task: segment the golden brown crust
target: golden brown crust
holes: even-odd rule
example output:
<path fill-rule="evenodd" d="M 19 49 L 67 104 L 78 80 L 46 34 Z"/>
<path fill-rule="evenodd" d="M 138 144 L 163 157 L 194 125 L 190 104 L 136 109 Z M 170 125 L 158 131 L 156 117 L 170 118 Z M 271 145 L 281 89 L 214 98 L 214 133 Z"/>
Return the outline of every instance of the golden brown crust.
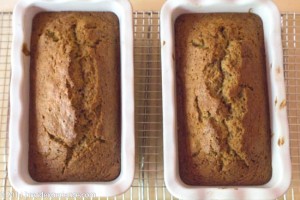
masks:
<path fill-rule="evenodd" d="M 119 32 L 118 18 L 112 13 L 80 12 L 64 12 L 52 13 L 39 13 L 34 19 L 33 24 L 31 41 L 30 91 L 31 95 L 30 108 L 30 134 L 29 157 L 29 171 L 33 179 L 37 181 L 107 181 L 115 179 L 120 173 L 120 71 Z"/>
<path fill-rule="evenodd" d="M 179 17 L 175 23 L 176 67 L 177 108 L 179 153 L 179 169 L 182 180 L 189 185 L 257 185 L 266 183 L 270 179 L 272 171 L 271 164 L 270 126 L 269 117 L 265 60 L 264 43 L 262 22 L 259 17 L 253 14 L 220 14 L 186 14 Z"/>

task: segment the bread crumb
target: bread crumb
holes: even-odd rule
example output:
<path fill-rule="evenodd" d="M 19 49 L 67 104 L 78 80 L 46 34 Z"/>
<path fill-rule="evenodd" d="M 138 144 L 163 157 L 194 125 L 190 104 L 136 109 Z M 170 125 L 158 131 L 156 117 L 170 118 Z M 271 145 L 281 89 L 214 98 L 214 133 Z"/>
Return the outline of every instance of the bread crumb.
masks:
<path fill-rule="evenodd" d="M 26 43 L 23 43 L 22 47 L 22 51 L 25 56 L 30 56 L 30 51 L 29 51 Z"/>
<path fill-rule="evenodd" d="M 285 99 L 280 103 L 279 108 L 280 109 L 284 109 L 282 108 L 286 107 L 286 100 Z"/>
<path fill-rule="evenodd" d="M 278 139 L 278 146 L 280 146 L 284 145 L 285 142 L 284 137 L 282 137 Z"/>

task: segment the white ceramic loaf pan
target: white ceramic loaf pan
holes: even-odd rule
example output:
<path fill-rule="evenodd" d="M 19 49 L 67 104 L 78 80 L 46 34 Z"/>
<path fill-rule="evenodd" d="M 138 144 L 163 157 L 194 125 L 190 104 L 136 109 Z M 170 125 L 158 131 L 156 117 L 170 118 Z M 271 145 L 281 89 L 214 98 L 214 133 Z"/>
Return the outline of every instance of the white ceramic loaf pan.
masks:
<path fill-rule="evenodd" d="M 271 0 L 245 0 L 241 1 L 223 0 L 168 0 L 164 5 L 161 11 L 161 39 L 162 74 L 163 108 L 164 158 L 164 175 L 166 185 L 171 194 L 181 199 L 240 199 L 274 199 L 282 195 L 288 189 L 291 179 L 291 166 L 289 148 L 289 134 L 287 117 L 286 102 L 283 68 L 283 58 L 281 41 L 280 18 L 280 14 L 277 8 Z M 271 143 L 272 153 L 272 176 L 270 181 L 264 185 L 250 186 L 215 187 L 199 186 L 191 186 L 187 185 L 181 180 L 178 170 L 179 165 L 178 161 L 176 113 L 175 62 L 173 58 L 175 52 L 174 47 L 174 23 L 177 17 L 185 13 L 217 13 L 219 12 L 252 12 L 260 16 L 263 22 L 266 56 L 266 63 L 267 71 L 271 128 L 273 134 Z"/>
<path fill-rule="evenodd" d="M 133 38 L 132 9 L 128 0 L 54 0 L 50 1 L 46 0 L 21 0 L 16 6 L 13 13 L 13 33 L 12 56 L 12 72 L 11 77 L 10 100 L 9 145 L 11 148 L 9 150 L 9 164 L 8 173 L 10 182 L 14 188 L 20 193 L 35 194 L 39 195 L 40 193 L 61 194 L 88 193 L 98 196 L 113 196 L 124 192 L 130 187 L 134 177 L 135 157 L 134 118 L 134 85 L 133 56 Z M 22 52 L 22 45 L 26 44 L 29 48 L 32 23 L 33 18 L 37 13 L 51 11 L 57 12 L 62 11 L 94 11 L 98 12 L 105 11 L 109 11 L 114 13 L 118 16 L 120 28 L 121 69 L 121 141 L 121 170 L 120 174 L 115 180 L 108 182 L 55 182 L 51 183 L 35 182 L 30 176 L 28 170 L 28 141 L 29 91 L 29 76 L 30 56 L 25 56 Z"/>

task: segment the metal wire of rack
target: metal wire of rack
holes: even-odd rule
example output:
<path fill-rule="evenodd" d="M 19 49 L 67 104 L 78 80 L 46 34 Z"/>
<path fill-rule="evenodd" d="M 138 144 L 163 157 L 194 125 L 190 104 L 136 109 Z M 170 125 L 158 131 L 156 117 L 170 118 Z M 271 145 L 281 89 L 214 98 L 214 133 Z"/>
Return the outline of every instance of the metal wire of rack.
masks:
<path fill-rule="evenodd" d="M 11 31 L 11 13 L 0 13 L 0 92 L 0 107 L 1 105 L 0 112 L 0 194 L 3 199 L 5 199 L 7 189 L 8 190 L 13 190 L 9 186 L 9 182 L 7 176 L 8 142 L 8 127 L 9 105 L 9 97 L 10 75 L 10 58 L 11 38 L 12 40 Z"/>
<path fill-rule="evenodd" d="M 137 199 L 141 200 L 158 199 L 176 199 L 169 194 L 164 184 L 163 171 L 162 122 L 161 87 L 160 41 L 159 12 L 134 12 L 134 51 L 135 77 L 136 139 L 137 143 L 136 150 L 136 167 L 135 178 L 131 187 L 125 194 L 110 198 L 94 198 L 97 199 L 129 199 L 133 200 Z M 282 13 L 282 40 L 284 55 L 284 70 L 287 92 L 287 100 L 290 131 L 290 143 L 291 157 L 293 170 L 291 186 L 287 193 L 279 199 L 290 200 L 300 199 L 300 37 L 300 14 L 294 13 Z M 0 199 L 38 199 L 20 195 L 13 190 L 7 177 L 8 141 L 9 92 L 11 67 L 10 61 L 11 35 L 11 12 L 0 12 Z M 74 198 L 43 198 L 46 199 L 76 199 Z M 78 199 L 93 199 L 91 198 L 75 198 Z"/>
<path fill-rule="evenodd" d="M 284 71 L 286 87 L 287 96 L 288 116 L 290 132 L 290 146 L 292 166 L 292 180 L 290 188 L 285 195 L 286 199 L 300 199 L 300 14 L 296 13 L 284 13 L 281 18 L 282 30 L 282 41 L 284 57 Z"/>

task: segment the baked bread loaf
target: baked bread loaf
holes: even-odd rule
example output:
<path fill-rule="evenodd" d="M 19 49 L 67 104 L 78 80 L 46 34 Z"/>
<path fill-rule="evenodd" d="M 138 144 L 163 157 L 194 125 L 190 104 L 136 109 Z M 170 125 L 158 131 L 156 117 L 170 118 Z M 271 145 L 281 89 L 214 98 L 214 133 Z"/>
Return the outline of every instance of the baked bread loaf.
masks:
<path fill-rule="evenodd" d="M 266 183 L 270 178 L 272 173 L 271 160 L 271 135 L 269 117 L 269 112 L 263 28 L 262 20 L 256 15 L 248 13 L 218 13 L 213 14 L 185 14 L 178 17 L 175 23 L 175 42 L 177 110 L 179 161 L 179 172 L 182 180 L 189 185 L 258 185 Z"/>
<path fill-rule="evenodd" d="M 115 179 L 120 173 L 120 122 L 120 59 L 119 24 L 118 19 L 113 13 L 105 12 L 46 12 L 34 16 L 31 41 L 30 88 L 30 114 L 29 119 L 30 123 L 29 142 L 29 172 L 33 179 L 40 182 L 63 181 L 109 181 Z"/>

